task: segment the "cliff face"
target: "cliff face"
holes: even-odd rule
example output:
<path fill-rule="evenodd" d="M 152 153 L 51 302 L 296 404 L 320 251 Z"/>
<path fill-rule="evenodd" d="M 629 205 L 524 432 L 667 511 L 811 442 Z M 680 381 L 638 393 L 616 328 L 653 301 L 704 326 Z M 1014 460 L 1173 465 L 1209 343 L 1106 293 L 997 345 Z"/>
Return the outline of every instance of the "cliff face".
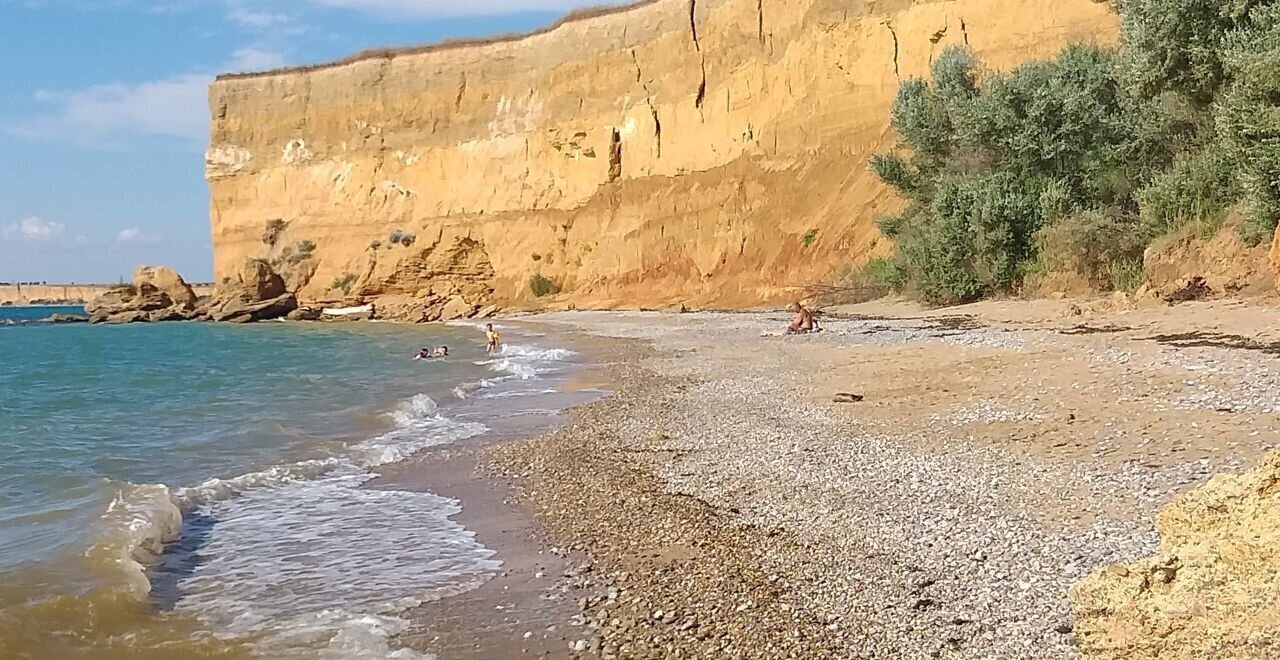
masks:
<path fill-rule="evenodd" d="M 900 79 L 925 74 L 932 57 L 947 45 L 967 43 L 991 65 L 1000 68 L 1051 55 L 1069 42 L 1113 42 L 1118 21 L 1107 5 L 1090 0 L 957 0 L 949 2 L 796 0 L 662 0 L 629 10 L 575 21 L 524 39 L 371 58 L 334 66 L 220 79 L 211 86 L 212 138 L 207 156 L 216 278 L 228 277 L 246 257 L 265 257 L 289 271 L 304 300 L 343 298 L 343 293 L 445 295 L 460 293 L 509 305 L 533 302 L 530 279 L 540 274 L 562 290 L 561 301 L 594 306 L 641 306 L 677 301 L 733 307 L 780 300 L 841 267 L 887 250 L 872 221 L 899 202 L 867 170 L 868 157 L 894 143 L 887 114 Z"/>

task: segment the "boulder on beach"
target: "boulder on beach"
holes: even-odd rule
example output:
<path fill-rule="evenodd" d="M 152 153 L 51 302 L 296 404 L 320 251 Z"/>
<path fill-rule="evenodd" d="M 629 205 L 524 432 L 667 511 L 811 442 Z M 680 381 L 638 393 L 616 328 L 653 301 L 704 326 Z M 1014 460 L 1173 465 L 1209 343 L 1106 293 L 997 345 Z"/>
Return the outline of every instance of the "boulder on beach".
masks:
<path fill-rule="evenodd" d="M 39 323 L 54 324 L 80 323 L 89 321 L 89 317 L 84 315 L 59 313 L 55 313 L 47 317 L 40 319 Z"/>
<path fill-rule="evenodd" d="M 476 307 L 470 303 L 461 295 L 455 295 L 446 301 L 440 312 L 440 320 L 452 320 L 470 317 L 475 312 Z"/>
<path fill-rule="evenodd" d="M 194 309 L 197 304 L 197 297 L 192 289 L 178 273 L 171 268 L 160 266 L 139 266 L 134 270 L 133 282 L 136 286 L 147 282 L 168 296 L 171 302 L 171 306 L 189 310 Z"/>
<path fill-rule="evenodd" d="M 297 321 L 314 321 L 320 319 L 323 310 L 320 308 L 307 306 L 303 306 L 295 309 L 286 315 L 286 320 Z"/>
<path fill-rule="evenodd" d="M 1181 496 L 1163 509 L 1156 524 L 1160 535 L 1160 554 L 1131 564 L 1106 566 L 1071 588 L 1070 597 L 1075 617 L 1074 630 L 1083 659 L 1090 660 L 1200 660 L 1210 658 L 1280 658 L 1280 611 L 1276 576 L 1280 574 L 1280 452 L 1272 452 L 1258 469 L 1241 475 L 1217 475 L 1205 485 Z"/>
<path fill-rule="evenodd" d="M 272 319 L 283 317 L 298 308 L 295 294 L 287 291 L 282 277 L 265 261 L 251 258 L 246 260 L 236 277 L 230 278 L 219 284 L 208 304 L 200 310 L 198 317 L 214 321 L 239 323 Z"/>
<path fill-rule="evenodd" d="M 133 283 L 110 289 L 85 305 L 85 310 L 91 323 L 125 323 L 190 319 L 194 316 L 196 298 L 190 286 L 174 270 L 164 267 L 140 266 L 135 271 Z"/>

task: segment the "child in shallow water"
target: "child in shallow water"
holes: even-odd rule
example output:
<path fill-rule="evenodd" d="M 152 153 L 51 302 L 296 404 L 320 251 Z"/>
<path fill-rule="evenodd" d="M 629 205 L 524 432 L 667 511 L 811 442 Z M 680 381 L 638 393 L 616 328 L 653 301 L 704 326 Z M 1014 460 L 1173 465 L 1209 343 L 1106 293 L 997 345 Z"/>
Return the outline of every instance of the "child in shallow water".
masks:
<path fill-rule="evenodd" d="M 492 322 L 486 325 L 486 336 L 487 342 L 486 353 L 492 353 L 497 351 L 501 343 L 501 334 L 494 330 Z"/>

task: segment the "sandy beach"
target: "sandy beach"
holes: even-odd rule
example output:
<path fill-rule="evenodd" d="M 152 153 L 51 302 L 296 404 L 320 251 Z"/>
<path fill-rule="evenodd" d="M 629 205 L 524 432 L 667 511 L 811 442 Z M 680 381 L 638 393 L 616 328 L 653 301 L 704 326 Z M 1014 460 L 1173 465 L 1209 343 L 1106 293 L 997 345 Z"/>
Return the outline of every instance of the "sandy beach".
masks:
<path fill-rule="evenodd" d="M 537 574 L 520 597 L 558 600 L 555 616 L 533 614 L 507 627 L 519 640 L 503 648 L 539 656 L 665 657 L 1076 658 L 1067 589 L 1096 568 L 1149 555 L 1157 549 L 1154 514 L 1174 496 L 1220 472 L 1253 467 L 1269 447 L 1280 409 L 1274 311 L 1235 302 L 1196 303 L 1158 310 L 1078 316 L 1061 302 L 991 303 L 942 314 L 886 303 L 840 309 L 825 318 L 821 335 L 761 337 L 786 325 L 781 313 L 711 313 L 569 312 L 531 318 L 547 331 L 592 337 L 613 394 L 568 412 L 568 422 L 544 435 L 475 448 L 475 469 L 512 484 L 501 496 L 532 516 L 504 527 L 516 536 L 497 544 L 500 555 L 522 557 L 513 570 Z M 494 603 L 481 597 L 455 611 L 483 612 Z M 861 402 L 834 403 L 836 393 L 860 393 Z"/>

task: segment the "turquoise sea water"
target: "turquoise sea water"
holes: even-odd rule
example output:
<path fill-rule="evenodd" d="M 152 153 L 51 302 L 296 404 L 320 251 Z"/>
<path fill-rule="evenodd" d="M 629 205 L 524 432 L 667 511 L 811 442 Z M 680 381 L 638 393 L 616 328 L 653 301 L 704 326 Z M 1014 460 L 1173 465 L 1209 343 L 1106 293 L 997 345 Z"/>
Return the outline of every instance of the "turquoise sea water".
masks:
<path fill-rule="evenodd" d="M 369 323 L 236 325 L 169 323 L 118 326 L 50 325 L 0 326 L 0 637 L 18 657 L 159 657 L 185 652 L 192 657 L 393 657 L 386 640 L 402 625 L 395 613 L 417 602 L 474 587 L 499 566 L 491 553 L 452 519 L 458 503 L 431 494 L 374 490 L 360 487 L 383 465 L 430 445 L 476 438 L 485 432 L 483 397 L 510 399 L 546 390 L 546 379 L 563 368 L 569 352 L 513 339 L 503 356 L 486 356 L 478 329 Z M 60 309 L 0 308 L 0 324 L 6 318 L 42 318 Z M 412 361 L 419 346 L 450 346 L 447 359 Z"/>

